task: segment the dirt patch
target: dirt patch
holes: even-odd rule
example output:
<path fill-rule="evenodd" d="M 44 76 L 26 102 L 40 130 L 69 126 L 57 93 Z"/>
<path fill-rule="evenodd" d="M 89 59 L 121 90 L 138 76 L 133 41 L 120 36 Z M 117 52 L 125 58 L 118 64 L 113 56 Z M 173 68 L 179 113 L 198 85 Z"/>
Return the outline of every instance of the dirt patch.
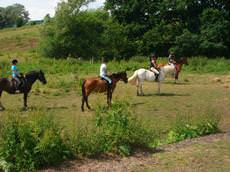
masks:
<path fill-rule="evenodd" d="M 193 139 L 188 139 L 184 141 L 177 143 L 163 146 L 158 148 L 152 152 L 153 151 L 139 151 L 135 152 L 133 156 L 120 158 L 121 157 L 115 157 L 117 158 L 112 157 L 108 157 L 96 159 L 88 159 L 72 161 L 67 162 L 63 163 L 63 165 L 54 169 L 48 169 L 40 171 L 41 172 L 56 172 L 60 171 L 65 172 L 76 172 L 74 171 L 83 172 L 115 172 L 138 171 L 142 171 L 147 168 L 152 167 L 160 165 L 159 159 L 153 156 L 156 154 L 162 154 L 171 152 L 175 152 L 186 148 L 196 144 L 207 143 L 211 144 L 210 143 L 219 141 L 225 138 L 230 138 L 230 134 L 228 133 L 223 133 L 221 134 L 211 135 L 203 137 L 201 137 Z M 181 168 L 177 168 L 179 169 L 175 171 L 181 171 Z"/>

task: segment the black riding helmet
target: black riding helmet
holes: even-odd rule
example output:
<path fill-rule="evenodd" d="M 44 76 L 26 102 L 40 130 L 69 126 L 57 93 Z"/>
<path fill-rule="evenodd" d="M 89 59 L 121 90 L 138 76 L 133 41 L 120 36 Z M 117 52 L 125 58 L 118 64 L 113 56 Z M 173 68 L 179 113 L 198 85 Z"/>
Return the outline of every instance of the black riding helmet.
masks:
<path fill-rule="evenodd" d="M 18 62 L 18 60 L 17 59 L 13 59 L 12 62 L 12 64 L 17 64 Z"/>

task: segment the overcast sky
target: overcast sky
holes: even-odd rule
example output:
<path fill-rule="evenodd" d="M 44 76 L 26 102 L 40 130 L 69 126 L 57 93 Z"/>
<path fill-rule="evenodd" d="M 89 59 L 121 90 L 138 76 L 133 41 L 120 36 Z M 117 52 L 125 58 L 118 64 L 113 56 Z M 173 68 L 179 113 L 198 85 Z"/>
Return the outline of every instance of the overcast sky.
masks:
<path fill-rule="evenodd" d="M 30 15 L 29 16 L 31 20 L 36 20 L 43 19 L 45 15 L 49 13 L 52 17 L 53 16 L 55 12 L 55 8 L 60 0 L 0 0 L 0 7 L 4 7 L 17 3 L 21 4 L 25 6 L 26 10 L 28 10 Z M 96 1 L 90 4 L 89 3 L 89 8 L 97 8 L 103 6 L 103 4 L 105 0 L 96 0 Z"/>

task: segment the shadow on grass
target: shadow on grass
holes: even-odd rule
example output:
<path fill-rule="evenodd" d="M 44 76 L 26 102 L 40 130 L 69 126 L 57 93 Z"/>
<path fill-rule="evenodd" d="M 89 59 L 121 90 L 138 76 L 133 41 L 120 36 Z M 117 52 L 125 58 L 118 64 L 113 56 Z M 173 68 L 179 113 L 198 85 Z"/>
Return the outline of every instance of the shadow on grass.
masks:
<path fill-rule="evenodd" d="M 131 106 L 136 106 L 146 104 L 143 102 L 135 102 L 137 103 L 132 103 Z"/>
<path fill-rule="evenodd" d="M 35 106 L 31 106 L 27 108 L 29 109 L 27 110 L 32 111 L 47 110 L 64 109 L 69 109 L 69 107 L 63 106 L 55 106 L 45 107 Z"/>
<path fill-rule="evenodd" d="M 172 82 L 168 81 L 165 81 L 161 83 L 172 85 L 191 85 L 191 83 L 187 82 L 180 82 L 180 81 L 175 83 L 174 81 Z"/>
<path fill-rule="evenodd" d="M 174 97 L 179 96 L 177 97 L 184 96 L 190 96 L 190 94 L 185 94 L 171 93 L 161 93 L 159 94 L 156 93 L 152 94 L 147 94 L 143 95 L 143 97 L 154 96 L 160 96 L 171 97 L 176 96 Z"/>
<path fill-rule="evenodd" d="M 53 106 L 54 107 L 49 107 L 45 108 L 48 110 L 59 109 L 69 109 L 69 108 L 65 106 L 61 106 L 57 107 Z"/>

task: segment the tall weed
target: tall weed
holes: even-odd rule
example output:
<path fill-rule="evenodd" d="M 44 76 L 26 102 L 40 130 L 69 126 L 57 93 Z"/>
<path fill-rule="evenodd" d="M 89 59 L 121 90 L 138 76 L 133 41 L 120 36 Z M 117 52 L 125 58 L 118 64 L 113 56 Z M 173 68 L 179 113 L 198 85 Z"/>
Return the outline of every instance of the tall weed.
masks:
<path fill-rule="evenodd" d="M 128 107 L 129 107 L 128 103 L 124 102 L 115 102 L 110 110 L 104 107 L 98 107 L 96 111 L 96 115 L 93 120 L 93 124 L 92 128 L 86 128 L 78 130 L 77 135 L 75 139 L 75 143 L 76 153 L 81 155 L 85 155 L 92 156 L 102 153 L 108 153 L 108 152 L 117 154 L 126 155 L 130 155 L 134 148 L 143 147 L 148 147 L 151 142 L 153 142 L 153 138 L 154 134 L 147 130 L 142 124 L 142 123 L 132 116 L 130 112 Z"/>
<path fill-rule="evenodd" d="M 2 129 L 0 150 L 1 150 L 0 156 L 4 165 L 4 166 L 0 168 L 9 168 L 13 171 L 19 171 L 34 170 L 40 167 L 48 165 L 54 165 L 65 159 L 71 155 L 61 135 L 62 130 L 52 121 L 52 119 L 44 115 L 42 115 L 33 119 L 26 119 L 17 115 L 12 115 L 14 116 L 10 116 L 4 124 Z"/>

